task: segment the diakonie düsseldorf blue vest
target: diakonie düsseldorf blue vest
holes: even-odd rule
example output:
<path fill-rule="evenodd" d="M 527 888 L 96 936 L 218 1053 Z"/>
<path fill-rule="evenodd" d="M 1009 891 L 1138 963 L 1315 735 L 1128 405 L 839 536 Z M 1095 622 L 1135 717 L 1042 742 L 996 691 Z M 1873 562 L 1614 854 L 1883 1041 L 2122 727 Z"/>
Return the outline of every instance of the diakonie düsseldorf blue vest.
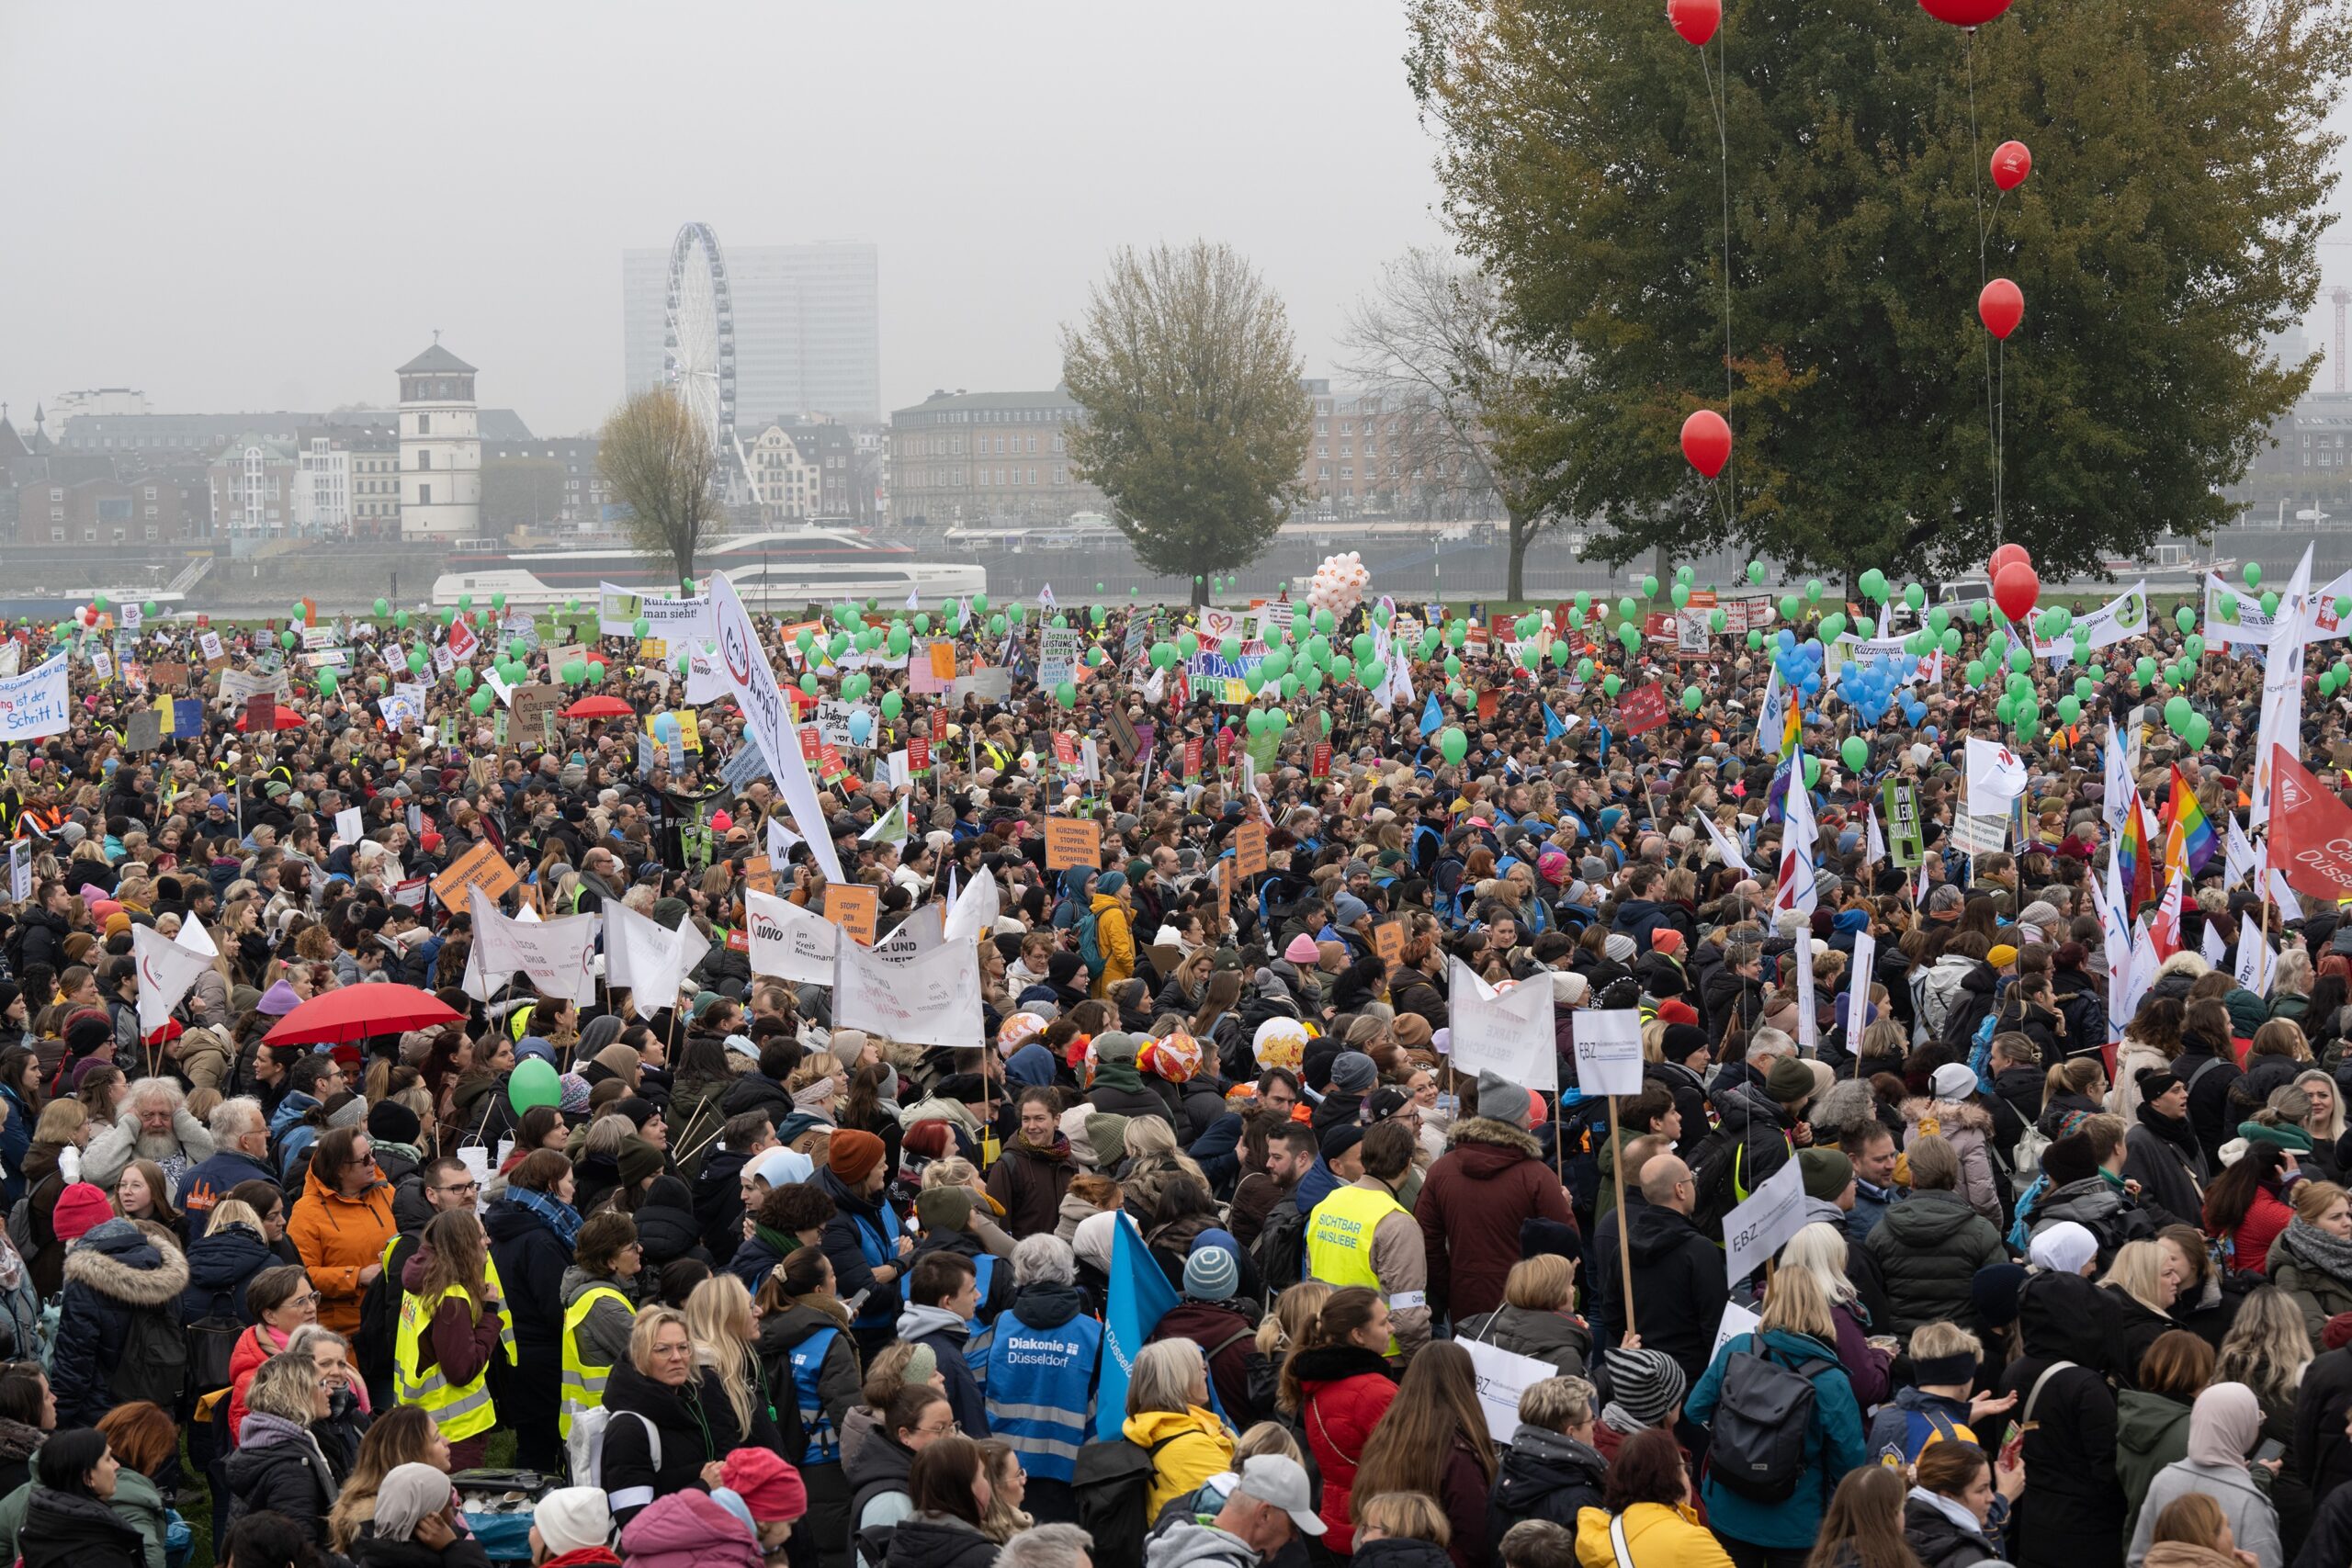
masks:
<path fill-rule="evenodd" d="M 991 1433 L 1018 1451 L 1029 1474 L 1067 1483 L 1073 1480 L 1075 1457 L 1091 1430 L 1091 1391 L 1103 1341 L 1101 1323 L 1081 1314 L 1056 1329 L 1035 1329 L 1022 1323 L 1012 1308 L 998 1316 L 988 1360 L 986 1404 Z"/>

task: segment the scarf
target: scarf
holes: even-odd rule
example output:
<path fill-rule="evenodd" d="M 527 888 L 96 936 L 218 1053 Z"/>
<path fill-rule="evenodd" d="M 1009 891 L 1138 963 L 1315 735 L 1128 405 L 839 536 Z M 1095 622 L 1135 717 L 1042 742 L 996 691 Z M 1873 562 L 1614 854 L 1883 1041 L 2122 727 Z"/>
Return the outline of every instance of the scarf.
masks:
<path fill-rule="evenodd" d="M 1125 1058 L 1098 1061 L 1095 1073 L 1095 1083 L 1119 1089 L 1133 1093 L 1141 1093 L 1143 1089 L 1139 1072 L 1134 1061 Z"/>
<path fill-rule="evenodd" d="M 1922 1487 L 1913 1486 L 1908 1493 L 1909 1498 L 1926 1504 L 1945 1517 L 1966 1534 L 1981 1538 L 1985 1535 L 1986 1527 L 1959 1501 Z"/>
<path fill-rule="evenodd" d="M 550 1194 L 510 1186 L 505 1196 L 505 1201 L 524 1207 L 538 1215 L 548 1223 L 568 1251 L 572 1248 L 576 1235 L 582 1223 L 582 1216 L 571 1206 Z"/>
<path fill-rule="evenodd" d="M 379 1155 L 387 1152 L 404 1158 L 415 1165 L 422 1165 L 424 1156 L 417 1145 L 394 1142 L 387 1139 L 377 1138 L 372 1140 L 373 1147 Z"/>
<path fill-rule="evenodd" d="M 2286 1228 L 2273 1240 L 2272 1247 L 2285 1251 L 2296 1262 L 2324 1274 L 2340 1284 L 2352 1285 L 2352 1240 L 2339 1239 L 2298 1217 L 2292 1218 Z"/>
<path fill-rule="evenodd" d="M 2176 1146 L 2194 1163 L 2201 1151 L 2193 1130 L 2186 1118 L 2171 1118 L 2157 1112 L 2151 1102 L 2143 1100 L 2136 1111 L 2138 1122 L 2166 1142 Z"/>
<path fill-rule="evenodd" d="M 795 1235 L 776 1230 L 769 1226 L 754 1224 L 754 1237 L 775 1251 L 779 1259 L 788 1258 L 799 1249 L 801 1245 Z"/>

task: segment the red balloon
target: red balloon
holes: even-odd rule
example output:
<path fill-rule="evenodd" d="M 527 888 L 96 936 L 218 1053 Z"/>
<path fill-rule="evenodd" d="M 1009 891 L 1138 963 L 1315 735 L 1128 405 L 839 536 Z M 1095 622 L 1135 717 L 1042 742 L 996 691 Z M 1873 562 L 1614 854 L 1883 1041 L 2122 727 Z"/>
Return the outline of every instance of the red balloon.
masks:
<path fill-rule="evenodd" d="M 2023 546 L 2014 543 L 2007 543 L 1997 548 L 1989 558 L 1986 568 L 1988 577 L 1996 577 L 2003 569 L 2012 562 L 2031 566 L 2030 557 Z"/>
<path fill-rule="evenodd" d="M 1994 598 L 2004 615 L 2012 622 L 2022 622 L 2030 615 L 2038 600 L 2040 586 L 2038 576 L 2030 566 L 2013 560 L 2002 568 L 1993 580 Z"/>
<path fill-rule="evenodd" d="M 1996 18 L 2007 9 L 2010 0 L 1920 0 L 1921 7 L 1937 19 L 1954 26 L 1973 28 Z"/>
<path fill-rule="evenodd" d="M 1732 448 L 1732 433 L 1723 417 L 1713 410 L 1700 409 L 1687 417 L 1680 433 L 1681 448 L 1688 461 L 1703 476 L 1711 479 L 1719 475 L 1728 460 Z"/>
<path fill-rule="evenodd" d="M 1719 28 L 1722 16 L 1722 0 L 1668 0 L 1668 12 L 1669 22 L 1680 37 L 1694 47 L 1702 47 L 1713 39 Z"/>
<path fill-rule="evenodd" d="M 1999 144 L 1990 161 L 1990 171 L 1996 187 L 2003 192 L 2012 190 L 2023 183 L 2031 173 L 2032 156 L 2030 148 L 2021 141 L 2011 140 Z"/>
<path fill-rule="evenodd" d="M 1978 303 L 1980 317 L 1986 329 L 1996 338 L 2006 340 L 2016 330 L 2021 320 L 2024 309 L 2024 299 L 2020 289 L 2012 281 L 2003 277 L 1996 277 L 1986 284 L 1981 292 Z"/>

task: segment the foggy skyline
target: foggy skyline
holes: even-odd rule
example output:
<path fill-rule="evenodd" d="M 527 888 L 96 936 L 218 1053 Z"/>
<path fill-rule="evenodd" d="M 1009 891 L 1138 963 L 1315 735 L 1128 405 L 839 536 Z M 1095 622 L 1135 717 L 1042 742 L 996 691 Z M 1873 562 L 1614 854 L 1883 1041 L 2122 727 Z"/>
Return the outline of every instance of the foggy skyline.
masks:
<path fill-rule="evenodd" d="M 542 436 L 592 428 L 623 394 L 622 251 L 666 245 L 683 221 L 706 220 L 730 248 L 853 239 L 878 246 L 882 412 L 919 401 L 933 389 L 1026 389 L 1058 379 L 1057 335 L 1117 245 L 1222 240 L 1256 265 L 1286 302 L 1308 376 L 1333 376 L 1343 310 L 1408 246 L 1444 243 L 1431 154 L 1404 75 L 1405 30 L 1397 0 L 1204 0 L 1184 12 L 1041 0 L 983 7 L 910 0 L 885 7 L 678 1 L 667 6 L 420 0 L 393 15 L 244 1 L 195 10 L 143 0 L 101 6 L 11 0 L 0 8 L 0 145 L 8 149 L 13 233 L 0 251 L 0 397 L 22 423 L 37 403 L 73 388 L 137 387 L 158 412 L 311 410 L 396 400 L 395 367 L 440 335 L 480 371 L 482 404 L 514 409 Z M 2311 347 L 2332 348 L 2333 310 L 2323 298 L 2303 323 Z M 2322 250 L 2326 283 L 2352 282 L 2352 247 Z"/>
<path fill-rule="evenodd" d="M 0 394 L 17 417 L 69 388 L 134 386 L 159 412 L 316 408 L 396 400 L 393 369 L 440 333 L 480 374 L 481 402 L 516 409 L 538 434 L 569 434 L 598 423 L 623 393 L 621 252 L 668 245 L 681 222 L 701 220 L 729 247 L 856 239 L 878 245 L 883 409 L 917 402 L 935 388 L 1043 388 L 1058 379 L 1057 333 L 1115 246 L 1207 238 L 1233 243 L 1284 297 L 1310 375 L 1328 374 L 1343 307 L 1409 245 L 1442 243 L 1430 152 L 1405 81 L 1399 8 L 1334 0 L 1198 4 L 1184 14 L 1048 0 L 983 8 L 922 0 L 884 7 L 414 3 L 394 15 L 278 5 L 84 6 L 14 0 L 0 10 L 0 143 L 10 151 L 17 243 L 0 247 Z"/>

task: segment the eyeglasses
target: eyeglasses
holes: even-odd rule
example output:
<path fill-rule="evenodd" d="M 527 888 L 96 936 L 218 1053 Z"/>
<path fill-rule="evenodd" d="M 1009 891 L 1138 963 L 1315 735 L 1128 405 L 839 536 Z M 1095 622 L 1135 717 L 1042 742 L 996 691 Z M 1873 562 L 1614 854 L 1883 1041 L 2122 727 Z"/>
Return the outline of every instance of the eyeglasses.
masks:
<path fill-rule="evenodd" d="M 317 1292 L 311 1292 L 288 1298 L 287 1304 L 295 1308 L 314 1307 L 320 1303 L 322 1298 Z"/>
<path fill-rule="evenodd" d="M 446 1185 L 435 1190 L 447 1194 L 456 1196 L 477 1192 L 480 1188 L 480 1182 L 469 1181 L 462 1183 Z"/>
<path fill-rule="evenodd" d="M 935 1427 L 925 1425 L 913 1429 L 916 1434 L 934 1438 L 960 1434 L 960 1423 L 952 1419 L 944 1426 Z"/>

